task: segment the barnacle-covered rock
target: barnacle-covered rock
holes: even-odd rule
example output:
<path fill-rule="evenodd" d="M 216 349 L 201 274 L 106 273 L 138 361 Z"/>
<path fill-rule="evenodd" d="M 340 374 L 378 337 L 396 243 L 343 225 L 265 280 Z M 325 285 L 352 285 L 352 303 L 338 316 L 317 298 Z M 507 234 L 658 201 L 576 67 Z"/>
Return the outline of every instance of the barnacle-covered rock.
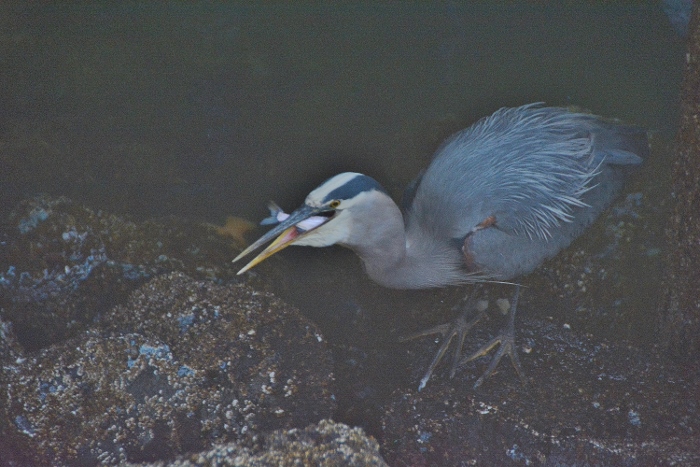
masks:
<path fill-rule="evenodd" d="M 379 446 L 375 440 L 366 436 L 363 430 L 328 420 L 322 420 L 317 424 L 301 429 L 279 430 L 260 436 L 255 446 L 251 447 L 236 443 L 217 445 L 206 451 L 181 458 L 171 463 L 161 462 L 142 467 L 200 467 L 216 465 L 222 467 L 281 467 L 307 465 L 326 467 L 344 466 L 349 467 L 378 467 L 387 465 L 379 453 Z"/>
<path fill-rule="evenodd" d="M 23 453 L 17 451 L 10 441 L 10 433 L 14 432 L 15 428 L 5 415 L 8 401 L 4 398 L 0 397 L 0 429 L 0 458 L 2 458 L 0 465 L 7 465 L 18 466 L 31 464 L 30 458 Z M 8 378 L 4 377 L 12 371 L 12 365 L 22 361 L 23 356 L 23 352 L 21 348 L 17 343 L 13 333 L 11 323 L 0 320 L 0 385 Z"/>
<path fill-rule="evenodd" d="M 107 261 L 106 248 L 97 230 L 94 214 L 74 204 L 65 198 L 38 197 L 22 202 L 10 216 L 7 229 L 0 244 L 0 304 L 3 308 L 3 316 L 12 322 L 21 342 L 28 348 L 40 347 L 44 342 L 53 342 L 68 333 L 71 328 L 79 327 L 79 323 L 90 320 L 81 304 L 79 289 L 95 270 Z"/>
<path fill-rule="evenodd" d="M 84 330 L 101 314 L 117 303 L 122 303 L 130 292 L 155 275 L 175 270 L 185 271 L 193 277 L 220 280 L 232 279 L 236 275 L 229 259 L 235 256 L 235 245 L 217 233 L 214 226 L 175 218 L 167 218 L 136 223 L 120 217 L 100 211 L 95 212 L 64 197 L 39 196 L 21 202 L 0 228 L 0 303 L 3 318 L 12 322 L 19 341 L 26 349 L 35 350 L 71 337 Z"/>
<path fill-rule="evenodd" d="M 17 364 L 7 378 L 3 396 L 7 405 L 6 419 L 14 424 L 15 431 L 9 434 L 17 449 L 33 456 L 33 463 L 47 465 L 81 462 L 90 464 L 111 463 L 131 457 L 149 459 L 172 452 L 179 443 L 173 432 L 188 422 L 187 399 L 196 383 L 193 374 L 179 374 L 180 367 L 166 344 L 134 334 L 103 339 L 95 335 L 44 350 L 38 355 Z"/>
<path fill-rule="evenodd" d="M 0 387 L 2 418 L 7 433 L 3 444 L 27 457 L 34 465 L 91 465 L 151 461 L 174 458 L 175 454 L 203 450 L 215 442 L 252 439 L 263 431 L 305 426 L 332 415 L 335 406 L 331 392 L 332 376 L 330 353 L 315 327 L 292 308 L 268 294 L 258 293 L 244 285 L 219 286 L 207 281 L 195 281 L 178 272 L 155 279 L 133 293 L 127 305 L 115 308 L 105 319 L 107 331 L 100 334 L 94 331 L 40 351 L 37 355 L 6 364 Z"/>
<path fill-rule="evenodd" d="M 21 357 L 23 353 L 22 349 L 19 345 L 14 334 L 11 323 L 4 321 L 0 319 L 0 365 L 11 362 Z"/>
<path fill-rule="evenodd" d="M 520 358 L 530 384 L 522 385 L 511 365 L 504 365 L 476 392 L 472 386 L 488 363 L 487 357 L 467 364 L 454 378 L 433 378 L 423 391 L 396 390 L 383 415 L 382 453 L 391 465 L 636 465 L 652 466 L 700 465 L 700 407 L 697 388 L 700 381 L 700 367 L 695 363 L 681 365 L 665 362 L 659 349 L 639 349 L 622 343 L 606 341 L 577 333 L 570 328 L 524 316 L 517 336 L 526 349 Z M 427 351 L 434 343 L 416 343 L 416 366 L 413 370 L 415 381 L 421 376 L 432 355 Z M 478 348 L 488 334 L 479 329 L 476 336 L 467 336 L 468 348 Z"/>
<path fill-rule="evenodd" d="M 135 291 L 125 305 L 114 308 L 102 321 L 111 332 L 137 332 L 160 340 L 170 345 L 174 355 L 190 368 L 203 373 L 202 385 L 220 388 L 216 398 L 210 398 L 210 413 L 215 414 L 217 405 L 233 404 L 235 411 L 244 410 L 248 429 L 265 430 L 279 428 L 288 423 L 299 427 L 329 415 L 334 404 L 330 402 L 332 375 L 331 357 L 325 341 L 316 327 L 296 310 L 269 293 L 259 292 L 243 284 L 220 286 L 207 281 L 195 281 L 181 273 L 172 273 L 157 278 Z M 224 436 L 219 422 L 212 422 L 213 437 Z M 247 414 L 244 404 L 257 405 L 256 414 Z"/>

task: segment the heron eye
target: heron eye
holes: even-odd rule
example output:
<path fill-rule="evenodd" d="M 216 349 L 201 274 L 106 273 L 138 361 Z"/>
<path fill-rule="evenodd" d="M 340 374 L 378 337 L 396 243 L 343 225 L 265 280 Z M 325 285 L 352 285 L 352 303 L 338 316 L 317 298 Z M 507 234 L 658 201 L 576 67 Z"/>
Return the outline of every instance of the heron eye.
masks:
<path fill-rule="evenodd" d="M 329 203 L 329 207 L 333 209 L 339 207 L 340 203 L 340 201 L 338 200 L 334 200 Z"/>

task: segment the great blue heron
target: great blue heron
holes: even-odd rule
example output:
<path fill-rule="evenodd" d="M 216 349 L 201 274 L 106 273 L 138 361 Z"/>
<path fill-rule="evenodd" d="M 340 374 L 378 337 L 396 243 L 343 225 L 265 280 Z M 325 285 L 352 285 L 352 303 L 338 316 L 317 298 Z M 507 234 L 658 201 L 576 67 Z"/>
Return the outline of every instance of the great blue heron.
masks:
<path fill-rule="evenodd" d="M 437 151 L 428 169 L 411 184 L 406 192 L 403 213 L 381 185 L 371 177 L 357 173 L 342 173 L 327 180 L 307 196 L 304 204 L 288 216 L 279 210 L 272 213 L 279 224 L 242 252 L 236 261 L 277 236 L 276 240 L 242 269 L 239 275 L 290 244 L 322 247 L 339 244 L 354 250 L 363 262 L 368 276 L 383 286 L 400 289 L 420 289 L 486 281 L 506 281 L 529 272 L 567 246 L 606 208 L 620 190 L 628 173 L 645 158 L 649 150 L 646 133 L 642 129 L 604 120 L 597 116 L 536 104 L 513 108 L 503 108 L 449 138 Z M 519 290 L 516 286 L 507 326 L 493 339 L 474 354 L 459 361 L 465 333 L 473 323 L 462 318 L 419 334 L 442 333 L 446 338 L 419 386 L 423 388 L 454 337 L 458 341 L 451 373 L 460 363 L 485 354 L 500 343 L 499 348 L 483 376 L 476 381 L 475 388 L 491 374 L 503 355 L 509 355 L 519 375 L 523 377 L 515 348 L 514 319 Z"/>

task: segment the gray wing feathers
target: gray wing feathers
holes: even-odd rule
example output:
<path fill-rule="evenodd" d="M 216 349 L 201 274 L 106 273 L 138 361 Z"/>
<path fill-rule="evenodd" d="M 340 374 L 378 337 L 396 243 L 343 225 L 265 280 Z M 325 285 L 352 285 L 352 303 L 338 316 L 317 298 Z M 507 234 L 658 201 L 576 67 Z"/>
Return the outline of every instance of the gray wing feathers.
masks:
<path fill-rule="evenodd" d="M 588 206 L 582 199 L 584 194 L 592 188 L 603 164 L 637 165 L 648 150 L 645 132 L 636 128 L 605 122 L 593 115 L 571 112 L 562 108 L 549 108 L 532 104 L 516 108 L 504 108 L 453 136 L 440 148 L 418 187 L 409 215 L 411 221 L 442 236 L 460 238 L 489 216 L 496 216 L 496 228 L 516 234 L 524 234 L 531 238 L 547 239 L 562 222 L 571 222 L 575 208 Z"/>

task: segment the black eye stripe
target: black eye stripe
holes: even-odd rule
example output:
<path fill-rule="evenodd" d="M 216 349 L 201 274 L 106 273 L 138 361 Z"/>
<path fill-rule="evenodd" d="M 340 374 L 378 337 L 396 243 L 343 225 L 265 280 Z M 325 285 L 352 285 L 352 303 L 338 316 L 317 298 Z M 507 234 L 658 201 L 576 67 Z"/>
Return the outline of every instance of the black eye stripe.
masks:
<path fill-rule="evenodd" d="M 351 199 L 361 192 L 375 190 L 387 193 L 386 191 L 377 181 L 370 177 L 365 175 L 358 175 L 350 180 L 346 183 L 327 194 L 323 199 L 323 203 L 327 203 L 333 200 L 342 200 Z"/>

